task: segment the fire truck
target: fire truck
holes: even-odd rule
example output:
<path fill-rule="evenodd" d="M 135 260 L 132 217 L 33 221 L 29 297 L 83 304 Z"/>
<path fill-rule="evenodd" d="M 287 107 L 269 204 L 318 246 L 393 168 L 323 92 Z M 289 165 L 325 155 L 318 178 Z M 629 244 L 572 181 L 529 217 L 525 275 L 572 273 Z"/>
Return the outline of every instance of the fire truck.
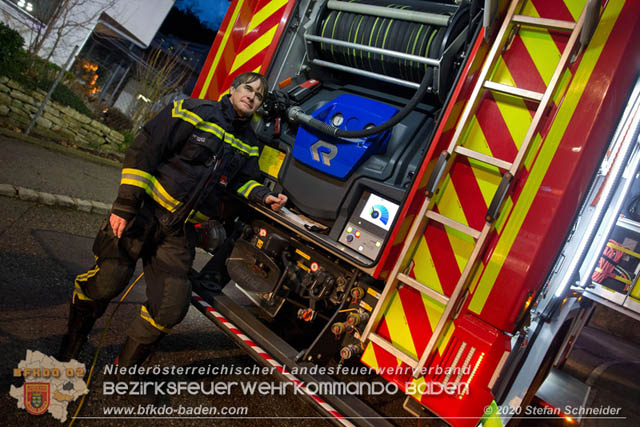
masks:
<path fill-rule="evenodd" d="M 340 425 L 376 425 L 388 422 L 358 396 L 322 394 L 313 384 L 339 380 L 340 367 L 367 366 L 376 379 L 396 386 L 408 415 L 435 416 L 454 426 L 506 423 L 543 391 L 550 405 L 554 391 L 549 386 L 594 307 L 584 296 L 603 249 L 638 167 L 638 74 L 640 59 L 640 3 L 629 0 L 457 0 L 384 2 L 377 0 L 232 0 L 192 95 L 217 100 L 226 94 L 235 76 L 252 70 L 268 76 L 270 93 L 253 125 L 263 147 L 259 161 L 266 185 L 290 198 L 286 208 L 277 213 L 250 204 L 250 219 L 233 219 L 233 230 L 194 280 L 193 303 L 262 364 L 275 368 L 279 378 L 301 386 L 310 402 Z M 226 282 L 223 291 L 212 290 L 211 281 Z"/>

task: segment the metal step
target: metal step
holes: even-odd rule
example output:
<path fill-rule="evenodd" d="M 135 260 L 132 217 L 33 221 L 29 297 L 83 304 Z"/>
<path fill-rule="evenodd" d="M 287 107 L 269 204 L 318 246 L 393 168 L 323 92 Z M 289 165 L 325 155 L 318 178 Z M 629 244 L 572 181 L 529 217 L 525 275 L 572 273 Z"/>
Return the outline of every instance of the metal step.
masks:
<path fill-rule="evenodd" d="M 403 283 L 410 286 L 420 292 L 432 298 L 441 303 L 446 304 L 449 300 L 449 298 L 432 289 L 420 282 L 403 273 L 399 273 L 397 277 L 398 280 Z"/>
<path fill-rule="evenodd" d="M 510 95 L 523 98 L 529 100 L 539 102 L 542 100 L 544 94 L 539 92 L 532 91 L 512 86 L 491 81 L 487 80 L 484 84 L 484 88 L 494 91 L 499 92 Z"/>
<path fill-rule="evenodd" d="M 575 28 L 576 24 L 575 22 L 543 18 L 529 16 L 523 15 L 514 15 L 512 21 L 513 23 L 519 24 L 557 30 L 571 31 Z"/>
<path fill-rule="evenodd" d="M 508 170 L 512 167 L 512 163 L 489 156 L 461 146 L 457 146 L 454 151 L 457 153 L 474 159 L 497 167 L 501 169 Z"/>

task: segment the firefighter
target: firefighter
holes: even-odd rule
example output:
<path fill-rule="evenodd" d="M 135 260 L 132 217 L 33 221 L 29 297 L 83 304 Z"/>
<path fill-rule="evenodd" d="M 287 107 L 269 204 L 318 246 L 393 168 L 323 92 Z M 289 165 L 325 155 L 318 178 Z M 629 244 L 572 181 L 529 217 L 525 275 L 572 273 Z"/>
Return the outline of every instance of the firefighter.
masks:
<path fill-rule="evenodd" d="M 258 161 L 261 147 L 250 125 L 250 120 L 268 92 L 266 79 L 258 73 L 240 74 L 233 82 L 229 92 L 220 102 L 192 99 L 175 101 L 145 125 L 127 152 L 124 162 L 120 187 L 110 215 L 103 223 L 94 242 L 95 266 L 87 272 L 76 277 L 68 323 L 68 330 L 63 338 L 57 358 L 64 362 L 77 357 L 95 322 L 105 311 L 110 300 L 122 292 L 129 282 L 138 259 L 142 259 L 145 277 L 147 299 L 130 325 L 118 359 L 119 366 L 139 365 L 144 362 L 155 344 L 186 316 L 191 294 L 191 287 L 187 277 L 194 258 L 196 235 L 192 224 L 221 215 L 221 197 L 230 191 L 256 203 L 264 203 L 276 212 L 287 202 L 287 196 L 274 194 L 257 180 L 260 176 Z"/>

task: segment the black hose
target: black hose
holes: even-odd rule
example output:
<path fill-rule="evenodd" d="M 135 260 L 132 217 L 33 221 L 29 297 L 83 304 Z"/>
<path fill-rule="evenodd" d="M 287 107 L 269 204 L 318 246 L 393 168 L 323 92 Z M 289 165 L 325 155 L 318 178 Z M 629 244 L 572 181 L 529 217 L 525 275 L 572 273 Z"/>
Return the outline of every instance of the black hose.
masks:
<path fill-rule="evenodd" d="M 340 138 L 362 138 L 371 136 L 382 132 L 394 126 L 402 120 L 413 110 L 423 97 L 431 80 L 431 74 L 425 73 L 418 89 L 403 109 L 398 112 L 386 122 L 372 128 L 355 131 L 342 130 L 316 119 L 309 115 L 305 114 L 300 107 L 291 107 L 288 111 L 288 116 L 291 121 L 305 124 L 325 134 Z"/>

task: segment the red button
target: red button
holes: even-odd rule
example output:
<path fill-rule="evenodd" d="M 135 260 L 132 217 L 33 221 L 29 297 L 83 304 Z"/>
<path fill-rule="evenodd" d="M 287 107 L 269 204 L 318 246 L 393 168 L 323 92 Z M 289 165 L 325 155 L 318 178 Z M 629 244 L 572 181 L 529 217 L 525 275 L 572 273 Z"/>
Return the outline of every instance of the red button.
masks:
<path fill-rule="evenodd" d="M 358 231 L 355 232 L 355 237 L 358 238 L 360 237 L 360 232 Z"/>

